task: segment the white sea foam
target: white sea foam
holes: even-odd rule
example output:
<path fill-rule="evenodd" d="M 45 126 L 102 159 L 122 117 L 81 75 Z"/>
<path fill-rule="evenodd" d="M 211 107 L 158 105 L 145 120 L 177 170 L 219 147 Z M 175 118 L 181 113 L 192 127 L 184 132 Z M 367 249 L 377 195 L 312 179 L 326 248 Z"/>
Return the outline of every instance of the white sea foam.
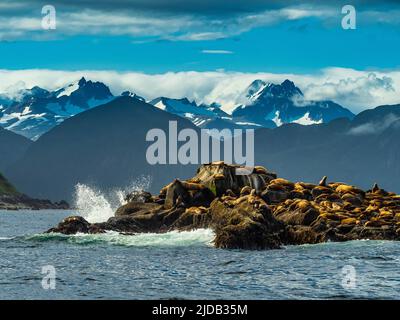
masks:
<path fill-rule="evenodd" d="M 39 234 L 28 237 L 31 240 L 47 241 L 56 240 L 65 241 L 69 243 L 82 245 L 99 244 L 104 243 L 104 244 L 124 246 L 141 247 L 153 246 L 158 247 L 194 246 L 211 246 L 215 235 L 211 229 L 199 229 L 191 231 L 173 231 L 165 233 L 143 233 L 132 235 L 124 235 L 117 232 L 109 232 L 102 234 L 87 234 L 65 235 L 55 233 L 45 234 Z"/>
<path fill-rule="evenodd" d="M 79 211 L 80 214 L 87 220 L 92 223 L 104 222 L 114 215 L 117 208 L 125 203 L 125 195 L 130 192 L 136 192 L 148 189 L 152 179 L 148 177 L 141 177 L 137 179 L 130 185 L 122 189 L 117 189 L 107 192 L 103 192 L 93 187 L 83 184 L 77 184 L 75 188 L 75 206 Z"/>
<path fill-rule="evenodd" d="M 103 194 L 99 191 L 86 185 L 82 184 L 77 184 L 75 192 L 75 204 L 79 211 L 82 216 L 87 220 L 92 223 L 105 221 L 114 215 L 114 211 L 109 202 Z"/>
<path fill-rule="evenodd" d="M 0 241 L 5 240 L 10 240 L 16 238 L 14 237 L 1 237 L 0 235 Z"/>

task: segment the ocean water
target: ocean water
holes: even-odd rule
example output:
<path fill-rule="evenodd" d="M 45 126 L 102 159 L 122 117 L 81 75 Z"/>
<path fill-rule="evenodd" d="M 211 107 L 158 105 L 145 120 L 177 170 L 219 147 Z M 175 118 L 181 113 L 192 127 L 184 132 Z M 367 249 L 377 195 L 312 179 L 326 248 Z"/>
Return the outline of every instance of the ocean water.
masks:
<path fill-rule="evenodd" d="M 279 250 L 262 251 L 228 250 L 217 249 L 212 246 L 213 233 L 209 230 L 199 230 L 191 232 L 127 236 L 114 233 L 102 235 L 77 235 L 73 236 L 47 235 L 41 232 L 55 225 L 64 217 L 70 215 L 71 211 L 50 211 L 20 211 L 14 212 L 0 211 L 0 299 L 215 299 L 361 299 L 365 298 L 380 299 L 398 299 L 400 290 L 400 243 L 385 241 L 356 241 L 345 243 L 330 243 L 314 245 L 289 246 Z M 55 271 L 55 289 L 43 288 L 42 283 L 45 276 L 42 272 L 44 266 L 53 266 Z"/>

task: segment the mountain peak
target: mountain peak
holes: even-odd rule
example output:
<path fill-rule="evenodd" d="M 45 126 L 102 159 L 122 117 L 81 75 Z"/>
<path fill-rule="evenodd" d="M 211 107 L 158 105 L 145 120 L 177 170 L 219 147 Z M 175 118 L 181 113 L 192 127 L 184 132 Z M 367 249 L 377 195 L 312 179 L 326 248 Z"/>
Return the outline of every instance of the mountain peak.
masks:
<path fill-rule="evenodd" d="M 287 79 L 280 84 L 269 83 L 264 81 L 260 79 L 257 79 L 252 82 L 246 90 L 246 97 L 253 101 L 265 96 L 269 97 L 284 98 L 291 98 L 297 95 L 303 96 L 303 94 L 299 88 L 295 86 L 294 82 Z"/>
<path fill-rule="evenodd" d="M 129 91 L 125 91 L 121 93 L 121 96 L 127 97 L 131 97 L 139 100 L 145 102 L 146 100 L 142 97 L 133 92 Z"/>
<path fill-rule="evenodd" d="M 87 80 L 86 82 L 86 79 L 82 76 L 80 80 L 79 79 L 78 84 L 80 87 L 86 84 Z"/>
<path fill-rule="evenodd" d="M 281 86 L 286 87 L 284 88 L 292 89 L 296 88 L 295 83 L 287 79 L 285 80 L 281 83 Z"/>
<path fill-rule="evenodd" d="M 259 79 L 256 79 L 247 87 L 246 92 L 246 97 L 250 99 L 256 99 L 262 91 L 267 85 L 268 84 L 264 81 Z"/>
<path fill-rule="evenodd" d="M 261 94 L 262 96 L 266 96 L 278 98 L 287 98 L 289 99 L 295 96 L 303 96 L 302 92 L 299 88 L 295 86 L 294 82 L 291 81 L 287 79 L 280 84 L 268 84 L 265 88 Z"/>

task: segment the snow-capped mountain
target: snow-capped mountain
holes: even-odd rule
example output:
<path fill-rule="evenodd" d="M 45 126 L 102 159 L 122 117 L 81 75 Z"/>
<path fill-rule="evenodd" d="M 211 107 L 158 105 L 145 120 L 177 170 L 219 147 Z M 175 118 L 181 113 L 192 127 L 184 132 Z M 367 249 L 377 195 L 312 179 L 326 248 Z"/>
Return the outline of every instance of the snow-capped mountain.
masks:
<path fill-rule="evenodd" d="M 249 103 L 239 106 L 232 112 L 232 119 L 237 123 L 254 123 L 264 127 L 272 128 L 287 123 L 296 123 L 304 125 L 316 124 L 329 122 L 337 118 L 347 118 L 351 119 L 355 116 L 351 111 L 331 101 L 310 101 L 305 99 L 302 92 L 292 81 L 286 80 L 279 85 L 265 82 L 261 80 L 255 80 L 247 89 L 244 94 Z"/>
<path fill-rule="evenodd" d="M 174 99 L 163 97 L 159 97 L 149 102 L 156 107 L 164 111 L 180 116 L 189 120 L 197 126 L 203 128 L 207 126 L 207 123 L 218 118 L 229 117 L 224 111 L 220 110 L 218 106 L 216 105 L 209 106 L 205 105 L 197 105 L 195 101 L 191 102 L 186 98 L 178 99 Z"/>
<path fill-rule="evenodd" d="M 176 99 L 165 97 L 160 97 L 148 102 L 153 106 L 166 112 L 174 114 L 189 120 L 198 127 L 206 129 L 244 129 L 251 128 L 255 129 L 263 127 L 272 128 L 288 123 L 297 123 L 305 125 L 329 122 L 337 118 L 353 118 L 355 114 L 331 101 L 309 101 L 305 99 L 302 92 L 293 82 L 286 80 L 280 84 L 267 83 L 261 80 L 254 80 L 241 96 L 248 102 L 239 106 L 230 114 L 223 111 L 218 103 L 207 104 L 199 104 L 186 98 Z M 5 94 L 0 95 L 0 126 L 33 140 L 37 139 L 42 135 L 68 118 L 99 105 L 104 104 L 115 98 L 105 84 L 88 80 L 83 78 L 64 87 L 51 91 L 36 86 L 30 89 L 22 89 L 13 93 L 11 97 Z M 130 91 L 123 91 L 120 96 L 129 96 L 146 103 L 144 98 Z"/>
<path fill-rule="evenodd" d="M 0 97 L 0 126 L 33 140 L 37 139 L 43 134 L 66 119 L 90 108 L 107 102 L 114 98 L 108 87 L 100 82 L 86 81 L 85 77 L 63 88 L 51 91 L 38 87 L 20 90 L 14 99 L 2 94 Z"/>
<path fill-rule="evenodd" d="M 160 97 L 149 102 L 151 104 L 158 108 L 167 112 L 172 113 L 187 119 L 197 126 L 204 129 L 216 129 L 220 130 L 225 128 L 229 129 L 244 128 L 249 128 L 260 127 L 257 125 L 238 121 L 237 123 L 233 121 L 232 117 L 221 109 L 219 104 L 215 103 L 209 105 L 203 104 L 198 105 L 195 101 L 190 102 L 187 98 L 177 99 L 173 99 L 164 97 Z"/>

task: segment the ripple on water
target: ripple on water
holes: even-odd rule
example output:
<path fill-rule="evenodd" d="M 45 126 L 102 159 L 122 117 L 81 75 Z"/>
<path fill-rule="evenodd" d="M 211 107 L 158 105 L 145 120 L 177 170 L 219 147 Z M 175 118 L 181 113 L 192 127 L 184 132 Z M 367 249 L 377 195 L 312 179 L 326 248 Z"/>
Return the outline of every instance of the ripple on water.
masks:
<path fill-rule="evenodd" d="M 353 241 L 345 243 L 328 243 L 299 246 L 288 246 L 280 250 L 257 251 L 216 249 L 212 247 L 213 233 L 209 230 L 198 230 L 191 232 L 174 232 L 162 234 L 141 234 L 130 236 L 115 233 L 67 236 L 58 234 L 43 234 L 39 233 L 55 225 L 71 212 L 40 211 L 31 216 L 29 211 L 24 214 L 1 213 L 0 234 L 0 285 L 0 299 L 75 299 L 79 298 L 142 299 L 169 299 L 176 297 L 187 299 L 349 299 L 384 298 L 397 299 L 400 282 L 398 271 L 400 264 L 400 242 L 382 241 Z M 53 265 L 57 271 L 57 290 L 46 291 L 41 288 L 42 266 Z M 343 278 L 342 270 L 345 265 L 352 265 L 356 271 L 356 285 L 354 289 L 347 289 L 342 286 Z"/>

